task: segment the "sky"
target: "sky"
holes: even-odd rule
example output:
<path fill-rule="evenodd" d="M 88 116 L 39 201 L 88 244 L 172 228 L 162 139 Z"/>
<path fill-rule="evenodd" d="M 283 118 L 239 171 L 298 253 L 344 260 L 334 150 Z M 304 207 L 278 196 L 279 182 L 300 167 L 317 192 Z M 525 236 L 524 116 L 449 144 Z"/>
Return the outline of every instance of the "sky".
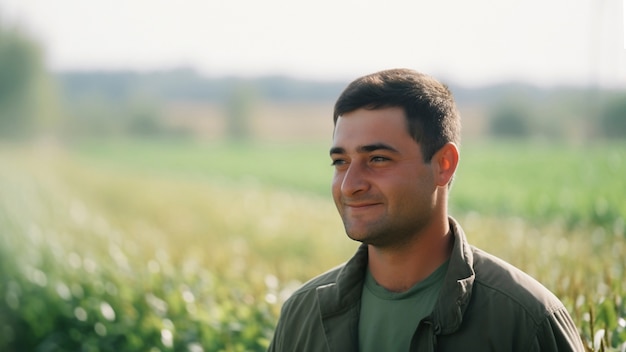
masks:
<path fill-rule="evenodd" d="M 541 86 L 574 85 L 595 85 L 626 88 L 625 0 L 390 0 L 380 1 L 358 0 L 180 0 L 0 0 L 0 20 L 18 24 L 43 44 L 47 66 L 54 71 L 81 70 L 137 70 L 146 71 L 191 67 L 208 76 L 238 75 L 243 76 L 284 75 L 316 80 L 348 80 L 379 70 L 395 67 L 407 67 L 430 74 L 447 82 L 471 86 L 514 81 L 525 82 Z"/>

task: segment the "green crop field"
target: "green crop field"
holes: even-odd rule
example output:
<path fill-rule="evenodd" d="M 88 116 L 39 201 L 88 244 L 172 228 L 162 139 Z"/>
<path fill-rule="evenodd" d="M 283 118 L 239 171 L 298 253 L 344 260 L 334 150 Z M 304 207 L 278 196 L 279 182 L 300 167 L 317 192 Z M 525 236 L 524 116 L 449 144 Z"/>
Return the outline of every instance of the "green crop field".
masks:
<path fill-rule="evenodd" d="M 174 142 L 165 143 L 120 141 L 113 143 L 89 143 L 69 149 L 51 146 L 0 148 L 0 351 L 264 351 L 269 343 L 282 301 L 303 281 L 348 259 L 358 245 L 347 239 L 329 194 L 332 173 L 327 144 L 242 144 Z M 451 213 L 461 222 L 471 242 L 515 264 L 541 281 L 561 298 L 570 311 L 590 351 L 625 351 L 626 331 L 626 145 L 621 143 L 571 147 L 548 145 L 490 142 L 463 146 L 461 164 L 451 193 Z"/>

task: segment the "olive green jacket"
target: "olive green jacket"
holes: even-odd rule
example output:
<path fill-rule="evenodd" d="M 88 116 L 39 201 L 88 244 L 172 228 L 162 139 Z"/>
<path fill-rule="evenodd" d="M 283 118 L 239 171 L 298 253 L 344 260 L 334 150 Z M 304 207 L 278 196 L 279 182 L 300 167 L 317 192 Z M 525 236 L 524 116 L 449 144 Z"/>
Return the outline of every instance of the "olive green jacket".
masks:
<path fill-rule="evenodd" d="M 420 322 L 412 338 L 410 351 L 585 351 L 577 330 L 564 305 L 541 284 L 512 265 L 469 245 L 461 227 L 450 217 L 451 231 L 455 240 L 448 269 L 438 300 L 432 313 Z M 312 351 L 330 351 L 343 352 L 358 351 L 358 325 L 361 295 L 368 258 L 366 245 L 362 245 L 348 262 L 313 279 L 302 286 L 283 304 L 281 315 L 269 351 L 295 352 Z"/>

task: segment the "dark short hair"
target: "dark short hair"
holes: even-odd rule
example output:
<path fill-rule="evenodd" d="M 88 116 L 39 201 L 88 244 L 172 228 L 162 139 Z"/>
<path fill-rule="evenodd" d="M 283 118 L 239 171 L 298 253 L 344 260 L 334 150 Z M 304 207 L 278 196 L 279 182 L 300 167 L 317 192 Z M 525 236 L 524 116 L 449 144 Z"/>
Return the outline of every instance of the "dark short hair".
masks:
<path fill-rule="evenodd" d="M 390 107 L 403 107 L 407 120 L 408 131 L 412 138 L 421 145 L 424 161 L 429 162 L 437 151 L 448 142 L 460 144 L 460 117 L 452 94 L 448 87 L 431 77 L 413 70 L 405 69 L 391 69 L 360 77 L 349 84 L 339 97 L 335 104 L 333 117 L 335 125 L 339 116 L 361 108 L 372 110 Z"/>

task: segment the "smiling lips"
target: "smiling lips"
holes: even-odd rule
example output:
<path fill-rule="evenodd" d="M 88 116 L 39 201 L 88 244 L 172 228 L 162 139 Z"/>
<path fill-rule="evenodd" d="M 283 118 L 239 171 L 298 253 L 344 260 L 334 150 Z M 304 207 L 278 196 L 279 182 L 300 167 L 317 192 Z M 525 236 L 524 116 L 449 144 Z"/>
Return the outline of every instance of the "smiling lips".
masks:
<path fill-rule="evenodd" d="M 344 205 L 346 208 L 357 209 L 366 209 L 373 206 L 380 205 L 383 203 L 344 203 Z"/>

